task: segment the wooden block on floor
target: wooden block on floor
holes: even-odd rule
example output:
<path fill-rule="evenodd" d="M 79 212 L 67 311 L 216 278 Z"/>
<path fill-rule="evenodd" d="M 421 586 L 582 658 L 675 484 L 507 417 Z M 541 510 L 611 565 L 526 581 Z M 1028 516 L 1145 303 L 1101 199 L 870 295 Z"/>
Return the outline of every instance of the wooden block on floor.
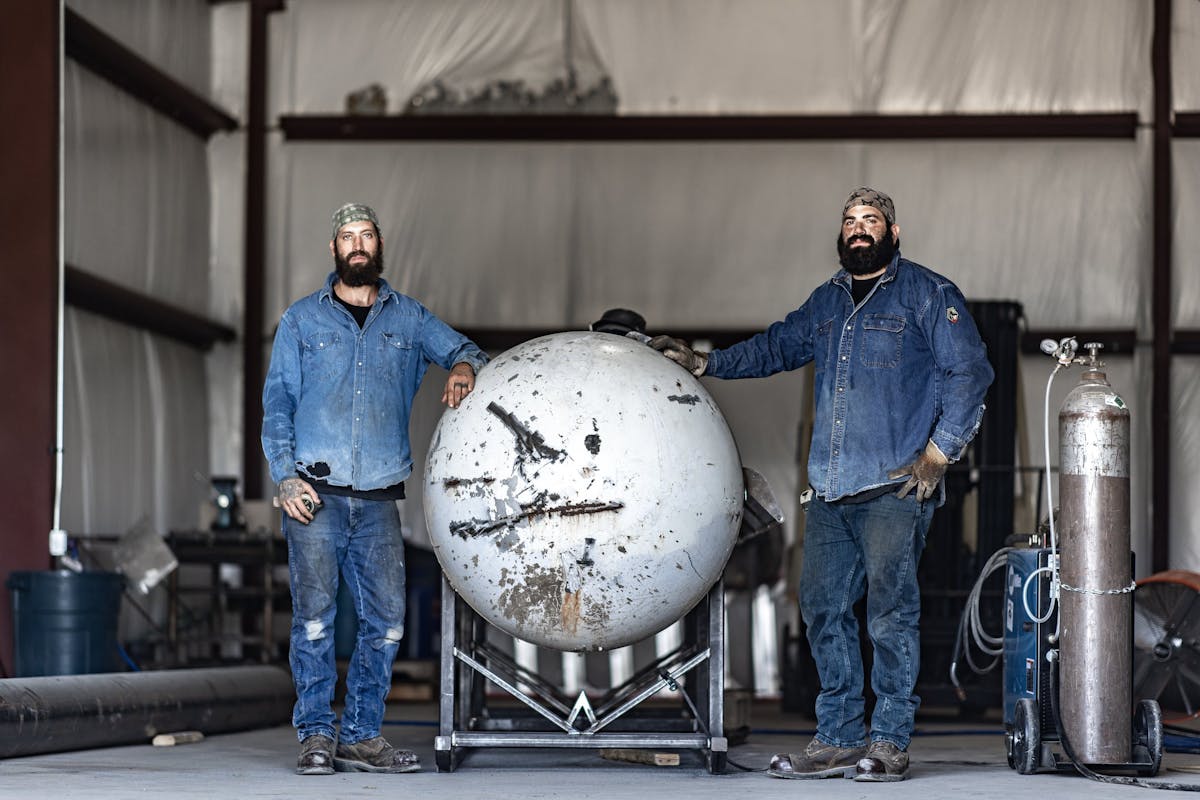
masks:
<path fill-rule="evenodd" d="M 652 752 L 652 751 L 633 748 L 607 748 L 600 751 L 601 757 L 609 760 L 652 765 L 657 766 L 677 766 L 681 763 L 679 753 Z"/>

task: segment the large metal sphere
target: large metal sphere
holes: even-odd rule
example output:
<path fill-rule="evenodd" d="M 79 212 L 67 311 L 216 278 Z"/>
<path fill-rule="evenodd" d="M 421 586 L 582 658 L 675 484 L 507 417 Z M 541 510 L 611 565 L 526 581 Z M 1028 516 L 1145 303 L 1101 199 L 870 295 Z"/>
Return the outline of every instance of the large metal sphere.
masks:
<path fill-rule="evenodd" d="M 424 504 L 430 538 L 441 565 L 455 591 L 483 617 L 507 633 L 536 644 L 568 651 L 602 650 L 623 646 L 653 635 L 686 614 L 716 583 L 737 536 L 743 502 L 742 474 L 736 447 L 719 408 L 697 379 L 644 344 L 611 334 L 579 332 L 554 334 L 527 342 L 500 355 L 479 372 L 475 389 L 458 409 L 445 411 L 435 431 L 425 467 Z"/>

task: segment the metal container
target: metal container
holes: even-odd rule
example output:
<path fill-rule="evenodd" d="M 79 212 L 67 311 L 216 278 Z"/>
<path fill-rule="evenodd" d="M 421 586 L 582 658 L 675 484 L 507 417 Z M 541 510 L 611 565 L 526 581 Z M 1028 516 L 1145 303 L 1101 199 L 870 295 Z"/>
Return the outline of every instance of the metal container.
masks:
<path fill-rule="evenodd" d="M 607 333 L 577 332 L 540 337 L 503 353 L 479 372 L 476 387 L 457 410 L 446 410 L 435 431 L 425 468 L 424 507 L 433 548 L 452 587 L 481 616 L 505 632 L 536 644 L 567 651 L 599 651 L 631 644 L 664 629 L 695 606 L 718 579 L 732 549 L 740 524 L 744 495 L 741 466 L 734 441 L 717 404 L 694 376 L 640 342 Z"/>
<path fill-rule="evenodd" d="M 1078 759 L 1087 764 L 1122 764 L 1131 760 L 1131 679 L 1132 675 L 1129 439 L 1130 421 L 1127 406 L 1107 380 L 1095 353 L 1098 346 L 1086 345 L 1092 352 L 1078 385 L 1066 396 L 1059 415 L 1060 459 L 1060 570 L 1061 660 L 1059 696 L 1063 727 Z"/>

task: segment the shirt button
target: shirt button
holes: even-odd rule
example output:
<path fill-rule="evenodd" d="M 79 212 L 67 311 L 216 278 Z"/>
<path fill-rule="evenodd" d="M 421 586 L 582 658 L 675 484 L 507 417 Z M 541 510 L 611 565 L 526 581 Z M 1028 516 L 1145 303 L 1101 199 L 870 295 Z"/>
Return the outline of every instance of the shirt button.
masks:
<path fill-rule="evenodd" d="M 844 387 L 838 387 L 837 390 L 838 392 L 842 392 L 844 391 Z"/>
<path fill-rule="evenodd" d="M 844 362 L 845 361 L 847 360 L 847 357 L 843 355 L 840 360 Z"/>
<path fill-rule="evenodd" d="M 846 329 L 848 331 L 852 329 L 852 325 L 851 324 L 847 324 Z"/>

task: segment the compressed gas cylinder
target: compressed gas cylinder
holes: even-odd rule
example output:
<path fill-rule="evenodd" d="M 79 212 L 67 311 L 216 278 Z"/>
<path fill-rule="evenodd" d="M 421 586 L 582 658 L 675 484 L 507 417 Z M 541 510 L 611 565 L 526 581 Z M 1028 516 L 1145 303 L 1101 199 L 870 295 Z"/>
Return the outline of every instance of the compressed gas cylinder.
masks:
<path fill-rule="evenodd" d="M 695 377 L 641 342 L 608 333 L 570 332 L 533 339 L 498 356 L 479 372 L 474 390 L 457 409 L 447 409 L 436 428 L 426 463 L 423 488 L 427 526 L 435 553 L 452 587 L 482 618 L 519 639 L 565 651 L 597 651 L 628 645 L 661 631 L 696 606 L 720 576 L 738 533 L 744 496 L 740 459 L 719 407 Z"/>
<path fill-rule="evenodd" d="M 1060 470 L 1060 606 L 1061 654 L 1059 699 L 1063 725 L 1077 757 L 1087 764 L 1119 764 L 1131 761 L 1131 680 L 1132 676 L 1129 440 L 1130 414 L 1121 396 L 1112 387 L 1095 356 L 1099 345 L 1086 345 L 1092 351 L 1078 385 L 1067 396 L 1059 412 Z"/>

